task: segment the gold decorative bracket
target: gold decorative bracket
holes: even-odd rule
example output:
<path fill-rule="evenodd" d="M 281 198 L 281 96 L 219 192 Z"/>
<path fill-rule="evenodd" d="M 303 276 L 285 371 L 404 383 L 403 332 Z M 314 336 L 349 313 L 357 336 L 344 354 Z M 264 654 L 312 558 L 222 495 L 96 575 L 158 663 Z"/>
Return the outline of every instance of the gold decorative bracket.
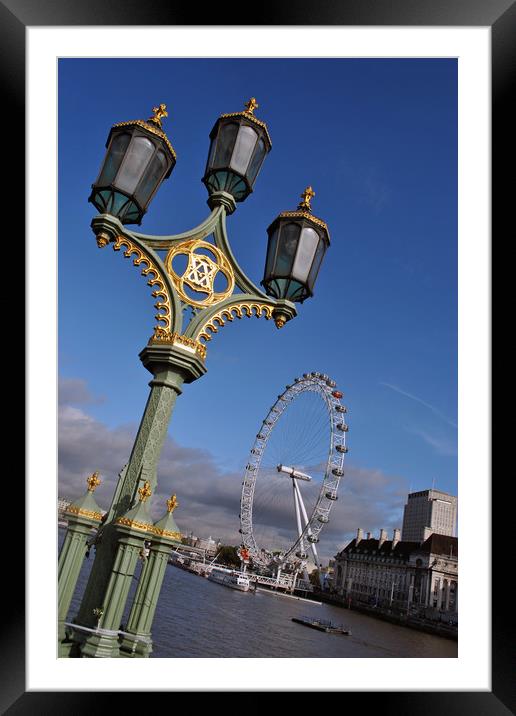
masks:
<path fill-rule="evenodd" d="M 140 273 L 145 277 L 150 276 L 147 284 L 153 288 L 152 297 L 160 299 L 154 304 L 158 311 L 155 317 L 157 321 L 161 322 L 164 330 L 171 331 L 171 309 L 172 299 L 169 291 L 167 287 L 167 283 L 156 263 L 152 260 L 150 256 L 126 236 L 118 235 L 113 245 L 113 249 L 118 252 L 124 245 L 127 249 L 122 253 L 127 259 L 134 255 L 133 263 L 136 267 L 145 264 Z"/>
<path fill-rule="evenodd" d="M 250 301 L 236 304 L 230 307 L 222 309 L 206 321 L 201 327 L 197 336 L 198 341 L 210 341 L 212 336 L 208 331 L 212 333 L 217 333 L 220 327 L 223 327 L 227 321 L 231 322 L 236 318 L 240 319 L 245 316 L 250 317 L 254 316 L 258 318 L 263 315 L 268 321 L 272 318 L 273 310 L 271 306 Z"/>
<path fill-rule="evenodd" d="M 226 208 L 222 203 L 212 207 L 211 215 L 201 224 L 186 233 L 161 237 L 130 232 L 116 218 L 101 215 L 93 219 L 92 225 L 99 247 L 112 243 L 115 251 L 123 250 L 124 257 L 133 259 L 133 264 L 141 269 L 142 275 L 148 278 L 158 312 L 155 316 L 158 322 L 148 345 L 164 343 L 176 346 L 182 350 L 197 354 L 203 361 L 206 356 L 206 344 L 224 324 L 238 318 L 255 316 L 273 320 L 279 329 L 297 313 L 293 302 L 275 300 L 263 292 L 248 278 L 238 264 L 231 250 L 226 230 Z M 185 331 L 181 332 L 184 306 L 190 306 L 194 314 Z M 174 258 L 182 254 L 187 257 L 187 267 L 180 275 L 177 264 L 172 266 Z M 214 290 L 219 272 L 226 279 L 225 290 Z M 309 187 L 303 196 L 310 202 Z M 213 233 L 214 243 L 204 240 Z M 236 285 L 243 293 L 233 294 Z M 249 109 L 255 107 L 250 99 Z M 166 252 L 165 258 L 159 252 Z"/>

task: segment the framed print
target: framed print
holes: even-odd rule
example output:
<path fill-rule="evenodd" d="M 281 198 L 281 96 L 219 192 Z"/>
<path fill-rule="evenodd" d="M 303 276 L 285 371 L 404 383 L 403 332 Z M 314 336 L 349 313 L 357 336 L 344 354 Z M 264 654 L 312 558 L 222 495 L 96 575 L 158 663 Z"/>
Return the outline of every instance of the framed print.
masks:
<path fill-rule="evenodd" d="M 17 597 L 3 639 L 8 658 L 1 690 L 6 713 L 92 709 L 98 690 L 111 702 L 123 692 L 156 691 L 335 691 L 381 703 L 389 712 L 506 713 L 514 706 L 510 646 L 500 578 L 507 547 L 493 549 L 491 508 L 501 501 L 500 486 L 491 477 L 490 413 L 490 213 L 496 231 L 511 203 L 501 178 L 511 118 L 507 103 L 514 52 L 514 4 L 501 0 L 486 7 L 456 2 L 438 10 L 429 3 L 393 3 L 387 12 L 375 3 L 348 3 L 340 9 L 277 8 L 252 26 L 222 23 L 210 9 L 202 26 L 156 2 L 144 6 L 1 3 L 5 104 L 19 128 L 26 121 L 27 205 L 16 213 L 26 217 L 28 392 L 26 510 L 27 569 L 11 557 Z M 156 598 L 152 648 L 145 647 L 135 608 L 108 621 L 111 605 L 78 595 L 73 582 L 62 622 L 71 645 L 68 653 L 55 650 L 57 590 L 55 503 L 65 485 L 69 511 L 98 520 L 105 543 L 91 541 L 87 519 L 72 538 L 94 557 L 108 549 L 111 523 L 138 571 L 113 566 L 108 589 L 147 610 L 145 579 L 160 585 L 173 539 L 216 556 L 234 540 L 222 524 L 235 519 L 241 536 L 240 564 L 276 554 L 268 535 L 281 498 L 264 492 L 260 507 L 254 460 L 277 413 L 303 399 L 303 381 L 318 385 L 332 409 L 350 399 L 350 455 L 336 465 L 337 452 L 347 452 L 347 419 L 330 424 L 332 456 L 319 493 L 309 473 L 323 458 L 307 453 L 327 419 L 310 412 L 310 441 L 304 434 L 305 459 L 270 458 L 276 480 L 290 486 L 288 522 L 279 554 L 313 559 L 322 590 L 323 565 L 363 538 L 361 526 L 380 529 L 377 550 L 388 539 L 394 551 L 400 501 L 427 488 L 458 497 L 458 533 L 461 537 L 461 589 L 447 576 L 444 596 L 432 598 L 433 583 L 407 582 L 407 595 L 425 591 L 428 608 L 451 610 L 458 599 L 459 640 L 442 651 L 403 643 L 371 651 L 365 631 L 354 649 L 315 647 L 303 628 L 284 650 L 271 651 L 266 625 L 272 606 L 248 621 L 249 649 L 240 643 L 222 654 L 215 638 L 196 639 L 187 619 L 208 631 L 220 629 L 196 608 L 172 620 L 171 632 L 154 633 L 165 617 Z M 369 607 L 393 606 L 402 579 L 370 587 Z M 70 605 L 89 614 L 97 604 L 96 623 L 67 618 Z M 148 278 L 157 310 L 154 340 L 150 338 Z M 138 439 L 153 461 L 132 467 Z M 9 165 L 13 186 L 22 185 L 23 160 Z M 166 351 L 182 362 L 178 375 L 164 368 Z M 228 592 L 227 614 L 237 594 L 202 579 L 196 584 Z M 131 656 L 141 647 L 144 658 L 76 659 L 71 656 Z M 171 428 L 153 426 L 174 410 Z M 299 604 L 283 608 L 285 621 L 299 612 Z M 128 653 L 106 646 L 122 637 Z M 167 600 L 174 604 L 174 591 L 165 577 Z M 148 542 L 138 531 L 144 523 L 153 536 Z M 389 438 L 395 422 L 400 443 Z M 247 83 L 253 89 L 236 104 Z M 250 316 L 268 320 L 229 322 Z M 191 322 L 182 330 L 177 315 Z"/>

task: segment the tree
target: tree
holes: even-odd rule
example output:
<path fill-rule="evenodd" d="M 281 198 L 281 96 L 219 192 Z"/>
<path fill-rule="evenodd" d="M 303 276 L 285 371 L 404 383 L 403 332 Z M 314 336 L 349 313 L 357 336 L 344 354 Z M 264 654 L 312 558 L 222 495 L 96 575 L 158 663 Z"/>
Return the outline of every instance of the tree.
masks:
<path fill-rule="evenodd" d="M 222 564 L 225 564 L 229 566 L 240 566 L 240 559 L 237 552 L 237 547 L 229 545 L 223 545 L 220 549 L 216 561 Z"/>
<path fill-rule="evenodd" d="M 315 586 L 320 587 L 320 573 L 318 569 L 314 569 L 309 575 L 309 582 Z"/>

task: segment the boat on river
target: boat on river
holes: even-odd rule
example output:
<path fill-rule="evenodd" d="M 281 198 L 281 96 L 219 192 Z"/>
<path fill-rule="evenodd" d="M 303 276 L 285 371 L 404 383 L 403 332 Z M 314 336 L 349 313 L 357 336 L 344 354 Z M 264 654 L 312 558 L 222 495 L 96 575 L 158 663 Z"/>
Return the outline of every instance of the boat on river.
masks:
<path fill-rule="evenodd" d="M 250 585 L 249 577 L 245 574 L 232 570 L 223 570 L 212 568 L 209 574 L 208 579 L 228 587 L 241 591 L 249 591 Z"/>
<path fill-rule="evenodd" d="M 293 617 L 292 621 L 314 629 L 328 633 L 331 633 L 347 635 L 351 635 L 351 631 L 343 625 L 332 624 L 331 621 L 307 617 Z"/>

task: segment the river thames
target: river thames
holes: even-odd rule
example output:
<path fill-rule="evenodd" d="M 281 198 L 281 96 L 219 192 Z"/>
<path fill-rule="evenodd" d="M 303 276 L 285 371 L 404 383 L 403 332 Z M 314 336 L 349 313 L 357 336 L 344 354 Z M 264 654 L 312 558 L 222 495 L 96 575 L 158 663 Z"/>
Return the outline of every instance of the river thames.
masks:
<path fill-rule="evenodd" d="M 322 658 L 380 658 L 457 658 L 457 642 L 379 620 L 355 611 L 329 605 L 306 602 L 262 592 L 238 592 L 168 564 L 153 624 L 153 658 L 219 658 L 223 657 L 272 658 Z M 292 622 L 291 618 L 300 616 L 318 617 L 347 625 L 353 633 L 349 636 L 320 632 Z M 85 561 L 71 606 L 69 620 L 75 615 L 93 562 L 93 553 Z M 137 581 L 134 577 L 123 622 L 125 622 Z M 66 531 L 59 528 L 59 548 Z"/>

